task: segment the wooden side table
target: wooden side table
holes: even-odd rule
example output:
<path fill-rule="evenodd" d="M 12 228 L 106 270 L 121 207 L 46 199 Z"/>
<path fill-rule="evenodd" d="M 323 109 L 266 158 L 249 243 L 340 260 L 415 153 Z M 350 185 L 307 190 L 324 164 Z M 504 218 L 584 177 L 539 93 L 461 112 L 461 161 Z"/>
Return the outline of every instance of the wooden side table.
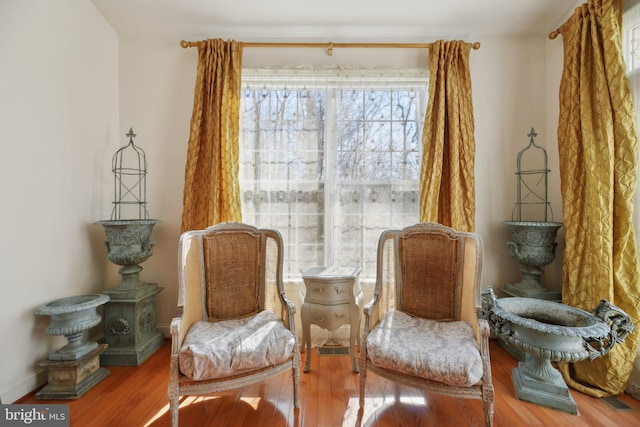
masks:
<path fill-rule="evenodd" d="M 311 347 L 311 325 L 314 324 L 330 331 L 334 331 L 339 327 L 346 324 L 350 325 L 350 331 L 349 348 L 353 372 L 359 372 L 355 357 L 355 346 L 360 337 L 360 309 L 362 302 L 362 293 L 358 279 L 360 267 L 316 267 L 305 271 L 303 275 L 306 291 L 304 302 L 301 307 L 302 333 L 302 351 L 307 350 L 304 372 L 309 372 Z"/>

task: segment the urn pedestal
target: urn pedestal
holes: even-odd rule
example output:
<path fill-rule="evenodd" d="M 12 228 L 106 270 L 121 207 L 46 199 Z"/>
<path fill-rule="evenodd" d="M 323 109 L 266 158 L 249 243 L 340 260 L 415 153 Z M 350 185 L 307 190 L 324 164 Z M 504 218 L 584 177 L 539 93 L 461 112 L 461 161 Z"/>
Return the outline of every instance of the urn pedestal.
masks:
<path fill-rule="evenodd" d="M 112 298 L 104 310 L 104 340 L 110 347 L 102 354 L 101 359 L 102 364 L 108 366 L 139 366 L 164 343 L 164 335 L 156 329 L 156 295 L 163 290 L 156 283 L 149 283 L 137 292 L 120 292 L 113 290 L 104 292 Z"/>
<path fill-rule="evenodd" d="M 100 367 L 100 354 L 108 347 L 107 344 L 100 344 L 93 350 L 76 360 L 49 360 L 39 363 L 40 367 L 47 369 L 48 373 L 48 384 L 35 394 L 37 399 L 70 400 L 79 398 L 108 375 L 109 375 L 109 370 Z"/>
<path fill-rule="evenodd" d="M 103 294 L 88 294 L 60 299 L 39 307 L 34 313 L 41 315 L 51 315 L 51 323 L 46 327 L 46 332 L 51 335 L 63 335 L 68 339 L 68 344 L 50 355 L 47 360 L 38 365 L 48 370 L 48 384 L 36 394 L 36 399 L 49 399 L 60 400 L 77 399 L 89 390 L 109 374 L 108 370 L 100 367 L 100 354 L 109 346 L 85 340 L 86 331 L 100 323 L 101 317 L 97 312 L 97 307 L 106 303 L 110 298 Z"/>
<path fill-rule="evenodd" d="M 119 271 L 123 280 L 114 288 L 105 292 L 111 299 L 104 307 L 104 340 L 109 346 L 101 356 L 101 364 L 111 366 L 139 366 L 164 343 L 164 335 L 156 329 L 156 295 L 164 289 L 155 284 L 142 281 L 139 276 L 143 268 L 139 265 L 152 255 L 154 243 L 150 241 L 153 226 L 161 221 L 150 219 L 140 220 L 113 220 L 101 221 L 96 223 L 104 227 L 108 239 L 106 243 L 109 261 L 122 266 Z"/>

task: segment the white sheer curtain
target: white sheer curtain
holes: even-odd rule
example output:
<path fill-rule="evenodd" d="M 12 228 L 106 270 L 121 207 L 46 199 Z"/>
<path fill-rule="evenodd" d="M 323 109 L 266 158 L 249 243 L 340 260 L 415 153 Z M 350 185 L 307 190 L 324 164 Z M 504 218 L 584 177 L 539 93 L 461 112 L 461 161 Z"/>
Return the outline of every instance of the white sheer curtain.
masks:
<path fill-rule="evenodd" d="M 387 228 L 409 225 L 418 221 L 420 153 L 420 138 L 426 102 L 427 70 L 388 69 L 378 70 L 335 67 L 331 69 L 243 69 L 243 94 L 241 118 L 241 181 L 243 219 L 257 225 L 277 228 L 283 235 L 286 247 L 285 276 L 294 281 L 306 269 L 323 265 L 361 266 L 363 278 L 372 279 L 375 274 L 375 250 L 380 233 Z"/>

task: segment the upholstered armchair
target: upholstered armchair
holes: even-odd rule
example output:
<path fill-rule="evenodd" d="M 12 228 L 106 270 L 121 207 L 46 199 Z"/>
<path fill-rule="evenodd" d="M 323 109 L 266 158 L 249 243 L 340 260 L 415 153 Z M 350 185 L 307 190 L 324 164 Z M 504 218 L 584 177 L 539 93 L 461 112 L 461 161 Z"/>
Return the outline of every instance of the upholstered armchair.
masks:
<path fill-rule="evenodd" d="M 282 279 L 283 247 L 281 235 L 275 230 L 260 229 L 240 223 L 224 223 L 201 230 L 185 232 L 180 238 L 178 255 L 179 279 L 178 314 L 171 322 L 170 331 L 172 340 L 168 394 L 173 427 L 178 426 L 179 396 L 205 394 L 240 387 L 265 380 L 288 370 L 292 370 L 294 408 L 299 407 L 299 377 L 300 355 L 294 319 L 295 307 L 285 296 Z"/>
<path fill-rule="evenodd" d="M 366 379 L 369 370 L 385 378 L 423 389 L 427 392 L 456 397 L 482 399 L 484 407 L 485 425 L 492 426 L 494 397 L 489 354 L 489 325 L 483 317 L 480 293 L 482 246 L 478 234 L 461 232 L 435 223 L 421 223 L 398 230 L 384 231 L 379 239 L 376 282 L 373 299 L 364 308 L 365 327 L 359 354 L 360 382 L 360 409 L 364 407 Z"/>

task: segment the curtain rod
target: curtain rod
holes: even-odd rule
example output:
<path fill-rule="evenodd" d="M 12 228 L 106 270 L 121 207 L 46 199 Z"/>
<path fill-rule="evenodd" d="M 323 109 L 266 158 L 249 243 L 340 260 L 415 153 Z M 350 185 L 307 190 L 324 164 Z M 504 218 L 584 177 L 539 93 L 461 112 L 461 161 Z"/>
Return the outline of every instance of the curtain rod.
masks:
<path fill-rule="evenodd" d="M 432 47 L 434 43 L 336 43 L 330 42 L 326 43 L 304 42 L 240 42 L 241 47 L 252 48 L 254 47 L 259 48 L 263 47 L 278 48 L 327 48 L 327 54 L 331 57 L 334 48 L 424 48 L 428 49 Z M 184 48 L 199 46 L 202 42 L 190 42 L 182 40 L 179 44 Z M 480 48 L 480 43 L 476 42 L 472 44 L 472 48 L 476 50 Z"/>

